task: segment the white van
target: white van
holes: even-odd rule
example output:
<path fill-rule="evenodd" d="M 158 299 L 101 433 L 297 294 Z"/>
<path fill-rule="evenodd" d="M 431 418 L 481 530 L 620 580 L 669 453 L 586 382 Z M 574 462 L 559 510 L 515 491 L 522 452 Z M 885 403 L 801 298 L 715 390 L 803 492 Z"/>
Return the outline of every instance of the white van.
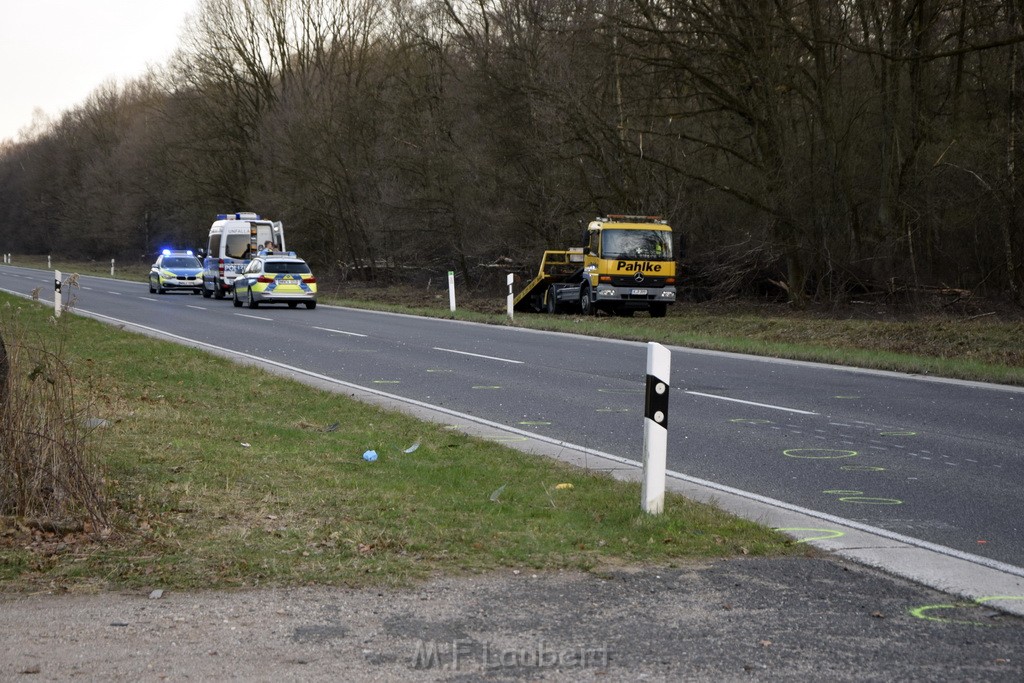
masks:
<path fill-rule="evenodd" d="M 239 212 L 232 214 L 219 214 L 210 229 L 207 249 L 203 255 L 202 295 L 206 298 L 213 296 L 221 300 L 232 291 L 234 279 L 245 267 L 256 253 L 266 248 L 276 252 L 285 250 L 283 223 L 260 219 L 259 215 L 249 212 Z"/>

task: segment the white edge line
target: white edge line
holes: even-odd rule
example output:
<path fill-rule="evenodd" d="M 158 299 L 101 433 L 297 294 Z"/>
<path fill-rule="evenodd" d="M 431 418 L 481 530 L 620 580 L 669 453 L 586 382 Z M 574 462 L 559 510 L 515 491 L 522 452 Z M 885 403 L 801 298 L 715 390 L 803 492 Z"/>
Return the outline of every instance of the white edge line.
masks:
<path fill-rule="evenodd" d="M 524 361 L 491 356 L 456 350 L 438 347 L 433 347 L 434 350 L 453 353 L 468 356 L 492 360 L 515 364 L 523 364 Z"/>
<path fill-rule="evenodd" d="M 330 328 L 325 328 L 316 326 L 312 326 L 313 329 L 315 329 L 327 332 L 334 333 L 351 336 L 360 337 L 367 337 L 368 335 L 357 333 L 339 330 Z"/>
<path fill-rule="evenodd" d="M 555 439 L 442 407 L 341 380 L 269 359 L 172 334 L 151 327 L 76 308 L 73 312 L 139 329 L 163 337 L 179 340 L 187 345 L 212 349 L 227 355 L 233 355 L 255 361 L 264 365 L 272 365 L 291 372 L 447 415 L 561 447 L 592 455 L 637 468 L 643 467 L 639 462 L 586 447 Z M 762 503 L 777 508 L 805 515 L 865 532 L 891 540 L 983 566 L 1019 577 L 1024 577 L 1024 568 L 983 557 L 938 544 L 796 505 L 765 496 L 668 470 L 665 475 L 675 479 Z"/>
<path fill-rule="evenodd" d="M 185 305 L 189 308 L 195 309 L 198 310 L 207 310 L 205 307 L 193 305 Z"/>
<path fill-rule="evenodd" d="M 755 402 L 733 398 L 693 391 L 684 391 L 684 393 L 691 395 L 733 402 L 783 411 L 806 415 L 819 415 L 819 413 L 790 408 L 774 405 Z"/>

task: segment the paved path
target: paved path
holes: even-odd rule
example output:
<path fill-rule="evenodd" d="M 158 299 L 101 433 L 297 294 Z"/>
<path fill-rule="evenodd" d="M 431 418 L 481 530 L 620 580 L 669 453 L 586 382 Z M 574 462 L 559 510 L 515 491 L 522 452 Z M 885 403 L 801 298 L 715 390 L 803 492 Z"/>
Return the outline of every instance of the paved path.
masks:
<path fill-rule="evenodd" d="M 776 559 L 745 558 L 673 568 L 609 569 L 592 573 L 504 571 L 483 575 L 437 579 L 411 589 L 300 588 L 181 593 L 169 590 L 154 600 L 148 591 L 86 595 L 0 596 L 0 680 L 356 680 L 555 680 L 957 680 L 1018 681 L 1024 678 L 1024 621 L 836 558 L 809 557 Z"/>

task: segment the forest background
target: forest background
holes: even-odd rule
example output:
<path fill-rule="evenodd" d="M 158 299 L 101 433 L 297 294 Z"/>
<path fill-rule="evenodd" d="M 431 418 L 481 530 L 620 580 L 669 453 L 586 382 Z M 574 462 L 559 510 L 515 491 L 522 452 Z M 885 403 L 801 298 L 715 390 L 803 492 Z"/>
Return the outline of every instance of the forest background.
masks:
<path fill-rule="evenodd" d="M 1019 173 L 1024 0 L 201 0 L 174 57 L 162 68 L 128 83 L 103 85 L 79 105 L 0 147 L 0 251 L 148 262 L 161 246 L 202 246 L 216 213 L 251 210 L 286 223 L 289 244 L 327 277 L 383 284 L 417 284 L 454 270 L 467 288 L 502 290 L 506 271 L 532 272 L 544 248 L 577 246 L 586 220 L 609 213 L 660 214 L 676 228 L 685 292 L 701 296 L 755 295 L 837 305 L 857 297 L 909 298 L 919 291 L 967 291 L 1024 302 L 1024 244 Z"/>

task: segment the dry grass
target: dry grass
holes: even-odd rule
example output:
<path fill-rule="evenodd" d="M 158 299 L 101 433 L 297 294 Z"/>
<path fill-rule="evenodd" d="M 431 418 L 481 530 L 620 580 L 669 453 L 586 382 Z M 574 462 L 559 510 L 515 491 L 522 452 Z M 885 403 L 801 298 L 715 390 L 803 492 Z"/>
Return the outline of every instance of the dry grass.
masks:
<path fill-rule="evenodd" d="M 0 308 L 0 473 L 0 514 L 17 518 L 22 525 L 45 531 L 100 533 L 106 528 L 106 510 L 103 487 L 103 473 L 96 461 L 90 434 L 96 426 L 91 423 L 87 388 L 81 386 L 68 364 L 65 346 L 65 325 L 58 319 L 50 318 L 51 335 L 33 337 L 19 319 L 22 308 L 6 305 Z"/>

